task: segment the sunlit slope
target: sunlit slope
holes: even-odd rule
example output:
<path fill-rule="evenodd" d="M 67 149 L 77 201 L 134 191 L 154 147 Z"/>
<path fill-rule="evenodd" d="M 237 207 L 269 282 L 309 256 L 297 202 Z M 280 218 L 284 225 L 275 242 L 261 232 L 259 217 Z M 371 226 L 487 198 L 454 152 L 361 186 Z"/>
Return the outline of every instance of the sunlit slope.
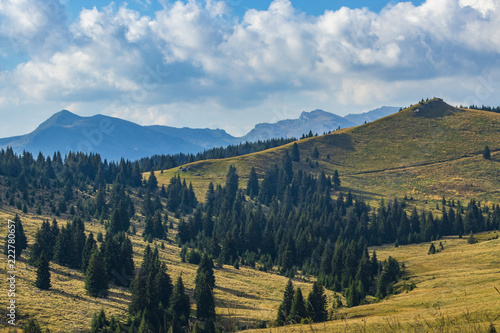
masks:
<path fill-rule="evenodd" d="M 336 320 L 319 324 L 290 326 L 289 327 L 250 331 L 271 333 L 286 332 L 426 332 L 487 332 L 492 322 L 498 331 L 500 327 L 500 294 L 495 288 L 500 289 L 500 282 L 498 278 L 500 241 L 495 232 L 479 235 L 480 242 L 472 245 L 457 237 L 446 237 L 435 244 L 442 242 L 444 250 L 433 255 L 428 255 L 429 243 L 396 247 L 392 244 L 376 248 L 378 258 L 382 260 L 391 255 L 406 265 L 408 280 L 399 282 L 398 285 L 415 283 L 416 289 L 391 296 L 382 302 L 335 310 Z"/>
<path fill-rule="evenodd" d="M 342 185 L 373 199 L 383 196 L 402 196 L 406 194 L 420 198 L 433 199 L 445 195 L 449 197 L 467 198 L 472 196 L 500 202 L 500 194 L 497 190 L 500 186 L 500 157 L 495 152 L 500 148 L 500 114 L 482 111 L 457 109 L 447 104 L 440 99 L 435 99 L 414 105 L 395 114 L 361 126 L 340 130 L 330 134 L 298 141 L 301 158 L 300 163 L 294 163 L 295 170 L 301 168 L 308 172 L 317 173 L 323 171 L 331 175 L 337 168 L 342 181 Z M 246 178 L 253 165 L 261 178 L 265 170 L 275 163 L 279 163 L 287 150 L 291 152 L 292 143 L 284 146 L 248 155 L 220 160 L 199 161 L 182 167 L 167 170 L 163 174 L 157 173 L 160 184 L 167 184 L 173 175 L 178 175 L 192 182 L 199 199 L 203 200 L 209 182 L 223 183 L 229 166 L 235 165 L 239 173 L 242 186 L 246 186 Z M 492 160 L 486 160 L 481 156 L 486 145 L 492 150 Z M 319 158 L 312 157 L 315 146 L 320 154 Z"/>

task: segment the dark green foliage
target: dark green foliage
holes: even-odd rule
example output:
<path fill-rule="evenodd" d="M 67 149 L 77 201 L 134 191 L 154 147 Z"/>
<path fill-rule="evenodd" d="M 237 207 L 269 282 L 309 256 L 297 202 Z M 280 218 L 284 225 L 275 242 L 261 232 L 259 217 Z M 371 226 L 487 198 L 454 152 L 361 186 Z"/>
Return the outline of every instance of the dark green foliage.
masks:
<path fill-rule="evenodd" d="M 97 245 L 96 240 L 95 242 L 94 238 L 92 231 L 87 238 L 85 245 L 82 252 L 82 257 L 81 270 L 85 273 L 92 253 L 93 248 Z"/>
<path fill-rule="evenodd" d="M 190 315 L 190 302 L 189 298 L 185 292 L 183 281 L 181 276 L 179 276 L 173 290 L 169 309 L 171 313 L 179 322 L 181 326 L 187 326 Z"/>
<path fill-rule="evenodd" d="M 148 179 L 147 188 L 151 191 L 156 191 L 158 187 L 158 184 L 157 179 L 155 175 L 153 170 L 151 170 L 150 173 L 150 175 Z"/>
<path fill-rule="evenodd" d="M 436 249 L 434 243 L 431 243 L 430 247 L 428 251 L 428 254 L 434 254 L 436 253 Z"/>
<path fill-rule="evenodd" d="M 297 162 L 301 161 L 300 160 L 300 152 L 297 143 L 295 142 L 292 147 L 292 151 L 291 155 L 292 161 Z"/>
<path fill-rule="evenodd" d="M 250 172 L 248 181 L 247 185 L 246 194 L 252 199 L 257 196 L 258 196 L 259 192 L 259 184 L 256 172 L 254 167 L 252 167 Z"/>
<path fill-rule="evenodd" d="M 319 158 L 320 154 L 319 155 L 319 151 L 316 146 L 315 148 L 314 146 L 314 148 L 313 152 L 312 157 L 316 159 Z"/>
<path fill-rule="evenodd" d="M 131 284 L 131 302 L 129 308 L 130 314 L 136 316 L 142 313 L 143 317 L 140 326 L 142 327 L 147 326 L 153 331 L 167 330 L 165 324 L 164 318 L 170 318 L 170 315 L 164 310 L 168 307 L 172 293 L 172 283 L 165 264 L 160 262 L 159 258 L 158 249 L 151 250 L 149 244 L 145 249 L 142 263 L 140 268 Z"/>
<path fill-rule="evenodd" d="M 30 246 L 29 253 L 30 254 L 29 261 L 32 265 L 36 264 L 42 252 L 44 252 L 49 260 L 51 260 L 53 256 L 53 250 L 57 235 L 59 231 L 56 223 L 54 229 L 52 228 L 48 220 L 44 220 L 41 227 L 35 235 L 35 239 L 34 244 Z"/>
<path fill-rule="evenodd" d="M 8 245 L 13 245 L 15 248 L 15 258 L 17 259 L 21 257 L 23 250 L 27 248 L 27 238 L 24 232 L 23 226 L 20 218 L 17 213 L 13 219 L 13 223 L 8 224 L 11 226 L 5 238 L 4 249 L 4 255 L 13 254 L 9 253 L 9 249 Z M 9 239 L 10 229 L 15 228 L 13 233 L 15 236 L 14 238 L 10 237 Z"/>
<path fill-rule="evenodd" d="M 196 279 L 195 296 L 197 307 L 197 318 L 201 320 L 210 320 L 215 321 L 215 306 L 213 294 L 213 289 L 210 284 L 210 280 L 209 273 L 203 270 L 202 270 L 197 273 Z"/>
<path fill-rule="evenodd" d="M 326 297 L 323 286 L 317 282 L 313 282 L 313 287 L 307 299 L 307 310 L 310 317 L 314 322 L 323 322 L 327 320 L 327 312 L 326 308 L 327 304 Z"/>
<path fill-rule="evenodd" d="M 67 223 L 66 227 L 61 228 L 58 233 L 53 251 L 54 253 L 53 257 L 54 261 L 60 265 L 76 269 L 81 268 L 82 259 L 82 255 L 86 240 L 84 229 L 84 224 L 82 219 L 76 216 L 72 221 Z"/>
<path fill-rule="evenodd" d="M 378 281 L 376 297 L 381 299 L 391 294 L 392 286 L 398 279 L 401 275 L 400 267 L 398 263 L 395 259 L 390 256 L 383 264 L 383 269 L 379 277 Z"/>
<path fill-rule="evenodd" d="M 129 212 L 126 205 L 124 200 L 120 200 L 117 206 L 113 210 L 110 221 L 110 231 L 113 233 L 117 233 L 121 231 L 126 231 L 130 228 Z"/>
<path fill-rule="evenodd" d="M 278 310 L 277 322 L 280 326 L 284 325 L 288 322 L 290 318 L 290 314 L 292 306 L 294 295 L 294 289 L 293 284 L 291 279 L 289 279 L 285 288 L 284 293 L 283 300 Z"/>
<path fill-rule="evenodd" d="M 239 177 L 238 175 L 235 167 L 231 165 L 226 176 L 226 184 L 225 188 L 226 194 L 226 200 L 228 201 L 229 205 L 232 205 L 236 196 L 237 190 L 238 192 L 239 182 Z"/>
<path fill-rule="evenodd" d="M 90 259 L 86 273 L 85 288 L 90 296 L 97 297 L 103 297 L 107 296 L 108 292 L 108 277 L 105 263 L 102 257 L 101 253 L 96 245 L 92 251 L 92 255 Z"/>
<path fill-rule="evenodd" d="M 338 171 L 336 170 L 334 170 L 334 173 L 332 181 L 333 185 L 333 189 L 338 190 L 339 190 L 341 185 L 341 181 L 339 177 Z"/>
<path fill-rule="evenodd" d="M 51 287 L 51 283 L 50 278 L 51 277 L 48 258 L 47 257 L 43 251 L 38 261 L 37 268 L 37 272 L 36 270 L 37 276 L 36 281 L 35 283 L 36 287 L 42 290 L 47 290 Z"/>
<path fill-rule="evenodd" d="M 483 158 L 488 159 L 490 159 L 491 158 L 491 154 L 490 150 L 488 146 L 485 146 L 483 153 Z"/>
<path fill-rule="evenodd" d="M 201 273 L 201 272 L 205 272 L 206 274 L 206 281 L 209 285 L 212 290 L 215 286 L 215 277 L 214 273 L 213 268 L 214 267 L 212 259 L 205 253 L 204 253 L 201 258 L 198 269 L 197 270 L 197 275 Z M 195 283 L 198 284 L 198 279 L 196 279 Z"/>
<path fill-rule="evenodd" d="M 303 297 L 302 292 L 300 286 L 296 288 L 290 312 L 289 321 L 293 323 L 300 323 L 302 319 L 308 318 L 308 315 L 305 303 Z"/>

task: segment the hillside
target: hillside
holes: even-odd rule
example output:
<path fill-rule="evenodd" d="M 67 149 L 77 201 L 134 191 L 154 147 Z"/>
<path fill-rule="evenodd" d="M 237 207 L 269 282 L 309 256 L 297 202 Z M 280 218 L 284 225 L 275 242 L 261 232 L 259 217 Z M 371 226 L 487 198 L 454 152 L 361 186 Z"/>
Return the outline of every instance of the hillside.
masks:
<path fill-rule="evenodd" d="M 449 198 L 464 199 L 474 197 L 483 200 L 500 202 L 499 154 L 500 140 L 498 133 L 500 126 L 500 114 L 489 112 L 454 108 L 440 99 L 435 99 L 414 105 L 397 113 L 361 126 L 339 130 L 330 134 L 301 140 L 297 142 L 301 155 L 300 163 L 294 163 L 294 168 L 313 173 L 319 173 L 323 170 L 328 175 L 332 175 L 334 170 L 338 170 L 343 187 L 363 196 L 372 201 L 387 197 L 408 195 L 416 200 L 439 200 L 444 195 Z M 287 150 L 291 151 L 292 144 L 252 154 L 221 160 L 199 161 L 183 167 L 171 169 L 158 174 L 158 181 L 167 185 L 171 177 L 178 174 L 192 182 L 198 197 L 203 200 L 209 182 L 222 182 L 230 165 L 235 165 L 241 178 L 241 184 L 245 187 L 250 168 L 254 166 L 260 178 L 269 166 L 280 161 Z M 486 145 L 492 150 L 492 158 L 488 161 L 481 156 Z M 315 146 L 321 155 L 316 159 L 311 157 Z"/>
<path fill-rule="evenodd" d="M 311 326 L 307 325 L 286 326 L 279 329 L 266 329 L 261 332 L 394 332 L 407 331 L 428 332 L 485 332 L 490 322 L 499 325 L 497 315 L 500 310 L 500 295 L 493 289 L 498 287 L 498 253 L 500 249 L 500 241 L 495 232 L 478 235 L 480 242 L 470 246 L 465 239 L 450 237 L 443 238 L 444 250 L 434 255 L 427 255 L 429 243 L 403 246 L 396 248 L 392 245 L 370 248 L 377 251 L 378 259 L 383 260 L 391 256 L 405 264 L 409 279 L 398 283 L 398 288 L 404 284 L 416 283 L 416 289 L 398 294 L 380 302 L 350 308 L 332 309 L 333 292 L 327 291 L 328 310 L 335 320 Z M 93 298 L 87 295 L 84 288 L 84 276 L 81 272 L 51 263 L 52 287 L 50 291 L 42 291 L 32 288 L 36 277 L 35 269 L 26 262 L 26 254 L 17 264 L 17 291 L 16 301 L 21 310 L 19 319 L 21 324 L 34 317 L 44 328 L 49 328 L 51 332 L 76 332 L 85 331 L 89 328 L 92 315 L 102 308 L 109 314 L 125 320 L 131 292 L 126 288 L 113 286 L 108 298 Z M 254 328 L 259 321 L 271 322 L 275 319 L 287 278 L 274 273 L 268 273 L 245 267 L 236 270 L 231 265 L 215 271 L 217 286 L 215 290 L 217 318 L 227 326 Z M 182 263 L 179 258 L 179 248 L 171 243 L 176 233 L 169 235 L 170 241 L 165 241 L 165 248 L 160 250 L 161 259 L 168 265 L 168 273 L 175 279 L 181 272 L 189 294 L 192 298 L 197 265 Z M 43 218 L 21 214 L 30 245 L 37 229 L 41 224 Z M 140 236 L 132 235 L 135 265 L 140 265 L 145 244 Z M 310 291 L 312 279 L 295 278 L 294 285 L 299 286 L 306 292 Z M 3 209 L 0 213 L 0 228 L 6 228 L 6 221 L 15 212 Z M 88 230 L 96 234 L 104 229 L 99 223 L 86 225 Z M 1 266 L 0 273 L 4 277 L 7 271 Z M 6 289 L 6 282 L 2 279 L 0 287 Z M 5 306 L 6 298 L 2 298 L 0 305 Z"/>

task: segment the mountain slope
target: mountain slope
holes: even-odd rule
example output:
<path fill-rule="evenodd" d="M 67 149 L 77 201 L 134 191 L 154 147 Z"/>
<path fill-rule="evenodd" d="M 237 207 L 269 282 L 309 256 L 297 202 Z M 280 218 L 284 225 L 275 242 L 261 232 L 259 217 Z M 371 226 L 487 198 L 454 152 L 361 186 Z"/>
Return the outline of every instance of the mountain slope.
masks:
<path fill-rule="evenodd" d="M 301 169 L 308 172 L 317 173 L 324 171 L 331 176 L 336 168 L 340 174 L 342 185 L 372 200 L 394 195 L 439 200 L 443 194 L 447 197 L 464 198 L 476 197 L 482 199 L 500 201 L 500 173 L 499 154 L 495 152 L 500 148 L 500 114 L 474 110 L 464 110 L 451 107 L 440 99 L 434 99 L 428 102 L 420 103 L 394 114 L 365 125 L 340 130 L 328 135 L 310 138 L 298 141 L 301 158 L 300 163 L 294 163 L 294 170 Z M 271 164 L 280 162 L 286 151 L 290 152 L 292 144 L 253 154 L 223 160 L 202 161 L 189 165 L 189 172 L 180 172 L 178 168 L 170 170 L 159 177 L 161 182 L 168 183 L 169 177 L 177 173 L 191 181 L 202 199 L 210 181 L 223 182 L 229 165 L 235 165 L 242 179 L 240 183 L 244 188 L 251 166 L 255 167 L 260 177 Z M 482 151 L 487 144 L 493 152 L 491 160 L 485 160 L 482 156 Z M 315 146 L 319 151 L 321 157 L 314 159 L 312 155 Z"/>

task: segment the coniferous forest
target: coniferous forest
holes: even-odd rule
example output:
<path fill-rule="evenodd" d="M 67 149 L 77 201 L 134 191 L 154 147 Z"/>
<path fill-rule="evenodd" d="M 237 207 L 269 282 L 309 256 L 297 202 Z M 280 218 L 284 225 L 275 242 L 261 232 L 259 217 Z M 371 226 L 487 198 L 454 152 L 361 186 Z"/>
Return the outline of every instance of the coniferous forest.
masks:
<path fill-rule="evenodd" d="M 373 207 L 344 187 L 338 173 L 313 175 L 294 167 L 301 159 L 296 143 L 284 157 L 260 176 L 252 169 L 247 181 L 242 182 L 235 167 L 230 166 L 224 184 L 209 184 L 203 201 L 196 197 L 192 186 L 179 176 L 173 177 L 167 186 L 160 186 L 152 170 L 147 180 L 143 180 L 142 173 L 164 163 L 148 161 L 110 163 L 93 154 L 71 153 L 63 158 L 59 152 L 48 158 L 40 154 L 35 159 L 29 152 L 18 156 L 10 149 L 0 151 L 0 205 L 16 209 L 20 212 L 52 216 L 52 220 L 45 220 L 29 243 L 22 227 L 20 215 L 15 215 L 18 259 L 24 253 L 29 263 L 37 268 L 36 288 L 51 290 L 50 262 L 83 272 L 85 276 L 85 289 L 92 297 L 107 297 L 110 284 L 129 288 L 131 295 L 128 318 L 107 318 L 104 311 L 95 314 L 90 327 L 93 332 L 112 331 L 125 328 L 131 332 L 180 332 L 191 324 L 200 332 L 215 332 L 223 329 L 217 322 L 213 289 L 217 283 L 213 271 L 230 264 L 236 268 L 242 266 L 283 275 L 290 279 L 284 290 L 283 301 L 276 315 L 276 325 L 306 322 L 321 322 L 328 319 L 324 288 L 343 295 L 347 308 L 364 304 L 368 296 L 380 300 L 396 292 L 393 285 L 405 275 L 404 265 L 391 257 L 381 262 L 369 247 L 392 243 L 396 246 L 437 240 L 448 235 L 465 235 L 499 228 L 500 206 L 486 207 L 474 199 L 467 203 L 443 198 L 439 217 L 428 211 L 407 208 L 413 199 L 394 198 Z M 156 240 L 165 240 L 175 227 L 182 260 L 198 265 L 195 290 L 191 299 L 180 276 L 174 281 L 159 256 L 157 247 L 149 246 Z M 140 233 L 147 245 L 140 266 L 133 262 L 134 251 L 129 235 Z M 291 280 L 298 276 L 315 278 L 313 289 L 307 297 Z M 86 231 L 86 223 L 95 222 L 103 225 L 105 233 L 94 234 Z M 174 228 L 171 218 L 172 214 L 179 221 Z M 196 311 L 191 311 L 191 304 L 196 304 Z M 7 254 L 7 237 L 3 250 Z"/>

